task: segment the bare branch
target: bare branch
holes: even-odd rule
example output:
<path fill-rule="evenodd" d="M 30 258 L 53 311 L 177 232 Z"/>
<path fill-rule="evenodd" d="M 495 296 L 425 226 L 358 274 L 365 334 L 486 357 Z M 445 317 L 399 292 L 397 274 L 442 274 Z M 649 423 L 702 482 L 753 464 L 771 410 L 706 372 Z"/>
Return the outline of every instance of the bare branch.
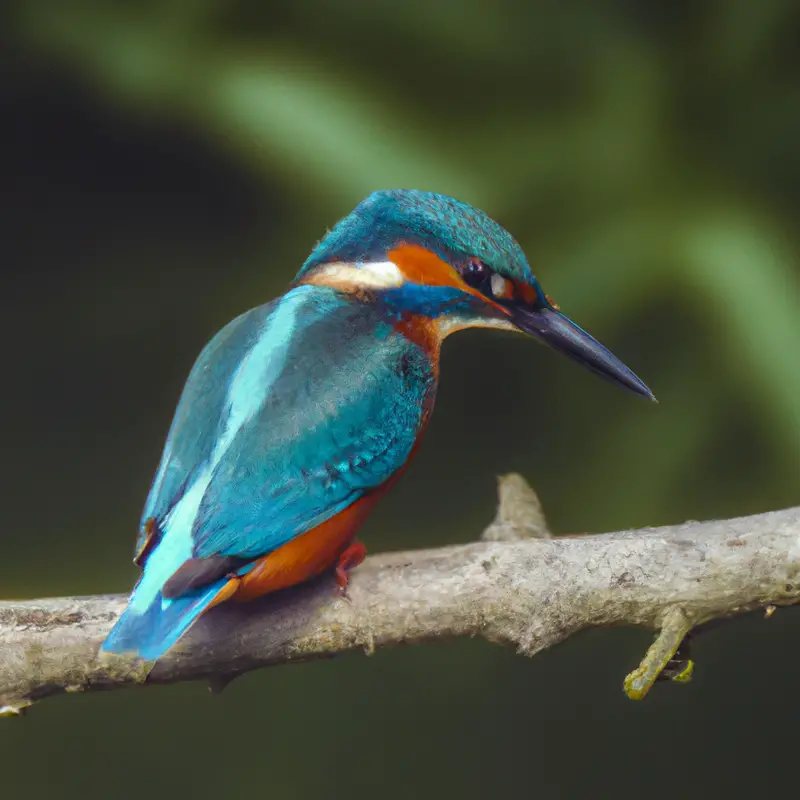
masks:
<path fill-rule="evenodd" d="M 746 518 L 577 537 L 550 538 L 535 494 L 519 476 L 507 476 L 500 485 L 501 509 L 482 543 L 371 557 L 353 573 L 348 598 L 336 598 L 330 577 L 248 604 L 226 603 L 206 614 L 172 652 L 153 665 L 136 659 L 98 654 L 98 646 L 125 605 L 125 596 L 76 597 L 0 603 L 0 713 L 14 715 L 37 700 L 56 693 L 201 679 L 218 689 L 243 672 L 259 667 L 333 655 L 360 647 L 370 654 L 377 646 L 479 634 L 490 641 L 515 645 L 522 654 L 533 655 L 588 627 L 615 625 L 643 626 L 661 632 L 641 664 L 624 682 L 629 697 L 642 698 L 660 673 L 686 681 L 692 664 L 678 653 L 684 635 L 697 625 L 750 610 L 800 602 L 800 507 Z"/>

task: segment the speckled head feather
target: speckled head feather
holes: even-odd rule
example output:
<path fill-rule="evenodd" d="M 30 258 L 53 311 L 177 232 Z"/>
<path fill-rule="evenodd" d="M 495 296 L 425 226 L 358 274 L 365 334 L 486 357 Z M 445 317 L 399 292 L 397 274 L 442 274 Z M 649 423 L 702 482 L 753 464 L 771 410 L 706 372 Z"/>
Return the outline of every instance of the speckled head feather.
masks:
<path fill-rule="evenodd" d="M 333 261 L 357 263 L 384 259 L 387 252 L 401 243 L 425 247 L 452 264 L 472 256 L 476 257 L 501 276 L 530 284 L 535 280 L 522 249 L 511 235 L 482 211 L 448 196 L 425 191 L 396 189 L 373 192 L 321 240 L 300 270 L 297 278 L 302 278 L 315 267 Z"/>

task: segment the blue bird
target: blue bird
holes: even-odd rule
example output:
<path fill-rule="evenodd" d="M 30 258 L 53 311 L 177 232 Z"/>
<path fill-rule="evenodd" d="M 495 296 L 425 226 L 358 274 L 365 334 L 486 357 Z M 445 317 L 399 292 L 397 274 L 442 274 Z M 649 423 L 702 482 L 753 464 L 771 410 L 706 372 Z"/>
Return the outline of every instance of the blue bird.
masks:
<path fill-rule="evenodd" d="M 353 537 L 371 509 L 406 467 L 430 418 L 437 389 L 441 343 L 450 333 L 473 326 L 525 332 L 635 394 L 655 399 L 645 384 L 608 350 L 562 314 L 541 288 L 516 240 L 483 212 L 450 197 L 416 190 L 391 190 L 372 193 L 319 242 L 283 297 L 244 313 L 221 330 L 202 351 L 185 385 L 144 510 L 134 561 L 143 570 L 124 611 L 101 648 L 156 660 L 169 650 L 204 611 L 225 600 L 248 600 L 304 581 L 332 567 L 343 591 L 347 584 L 347 571 L 364 559 L 365 550 Z"/>

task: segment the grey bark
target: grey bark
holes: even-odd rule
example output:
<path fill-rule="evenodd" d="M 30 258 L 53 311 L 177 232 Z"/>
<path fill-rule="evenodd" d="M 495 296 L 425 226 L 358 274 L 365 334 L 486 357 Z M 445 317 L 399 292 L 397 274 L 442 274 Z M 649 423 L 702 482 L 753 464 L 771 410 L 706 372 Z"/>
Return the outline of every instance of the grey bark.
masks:
<path fill-rule="evenodd" d="M 667 664 L 684 664 L 672 678 L 688 679 L 692 663 L 674 654 L 692 627 L 761 607 L 768 610 L 800 601 L 800 507 L 743 518 L 576 537 L 551 537 L 535 494 L 519 476 L 508 476 L 501 481 L 499 514 L 479 543 L 370 557 L 352 573 L 347 598 L 337 597 L 330 577 L 248 604 L 226 603 L 206 614 L 169 654 L 154 664 L 127 657 L 97 654 L 100 644 L 126 603 L 126 596 L 115 595 L 0 602 L 0 714 L 15 715 L 34 702 L 53 694 L 202 679 L 218 689 L 241 673 L 260 667 L 329 656 L 360 648 L 370 654 L 377 646 L 476 635 L 494 642 L 515 645 L 520 653 L 531 656 L 586 628 L 613 625 L 643 626 L 660 632 L 640 666 L 625 679 L 625 692 L 635 700 L 643 697 Z"/>

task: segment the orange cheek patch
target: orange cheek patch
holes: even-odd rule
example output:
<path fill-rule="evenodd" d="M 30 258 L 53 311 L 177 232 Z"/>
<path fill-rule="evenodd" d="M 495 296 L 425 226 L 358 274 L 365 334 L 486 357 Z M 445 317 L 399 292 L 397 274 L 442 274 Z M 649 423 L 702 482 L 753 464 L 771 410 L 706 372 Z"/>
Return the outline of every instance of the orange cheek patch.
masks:
<path fill-rule="evenodd" d="M 389 260 L 396 264 L 409 282 L 423 285 L 456 287 L 465 291 L 471 291 L 451 265 L 432 252 L 421 246 L 415 245 L 402 245 L 391 250 L 387 254 Z"/>
<path fill-rule="evenodd" d="M 434 253 L 421 246 L 415 245 L 401 245 L 387 252 L 387 257 L 399 268 L 408 282 L 426 286 L 440 286 L 456 288 L 479 299 L 507 315 L 507 310 L 480 292 L 467 285 L 453 267 Z"/>

